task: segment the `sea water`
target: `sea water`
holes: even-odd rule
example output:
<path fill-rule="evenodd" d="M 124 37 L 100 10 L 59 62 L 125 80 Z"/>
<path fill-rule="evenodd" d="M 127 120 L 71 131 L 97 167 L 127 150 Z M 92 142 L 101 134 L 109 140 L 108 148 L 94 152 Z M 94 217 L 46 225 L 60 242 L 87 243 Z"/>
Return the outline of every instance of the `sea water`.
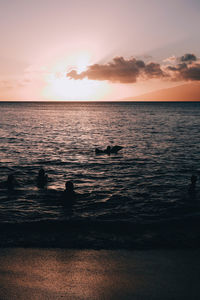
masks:
<path fill-rule="evenodd" d="M 15 191 L 10 192 L 5 189 L 1 188 L 0 193 L 0 222 L 13 224 L 25 222 L 58 221 L 68 220 L 100 222 L 128 222 L 136 224 L 146 224 L 165 220 L 180 219 L 188 215 L 199 215 L 198 200 L 199 181 L 197 183 L 196 204 L 191 206 L 192 200 L 188 194 L 191 174 L 199 175 L 200 165 L 200 103 L 163 103 L 153 102 L 147 103 L 115 102 L 25 102 L 10 103 L 0 102 L 0 182 L 6 181 L 7 175 L 13 173 L 19 184 Z M 73 213 L 67 214 L 59 200 L 67 180 L 73 181 L 75 189 L 79 196 L 73 208 Z M 44 168 L 49 178 L 48 187 L 40 190 L 36 185 L 36 178 L 40 168 Z M 108 146 L 118 145 L 124 147 L 117 154 L 105 155 L 95 155 L 95 148 L 104 149 Z"/>

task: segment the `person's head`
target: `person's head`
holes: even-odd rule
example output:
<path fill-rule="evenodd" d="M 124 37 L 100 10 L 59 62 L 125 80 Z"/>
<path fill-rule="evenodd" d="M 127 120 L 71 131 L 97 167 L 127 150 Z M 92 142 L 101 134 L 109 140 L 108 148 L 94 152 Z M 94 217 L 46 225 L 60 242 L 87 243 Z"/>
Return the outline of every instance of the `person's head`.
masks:
<path fill-rule="evenodd" d="M 45 174 L 45 172 L 43 168 L 41 168 L 38 173 L 39 178 L 40 177 L 43 177 Z"/>
<path fill-rule="evenodd" d="M 65 184 L 65 189 L 70 192 L 74 191 L 74 185 L 72 181 L 67 181 Z"/>
<path fill-rule="evenodd" d="M 193 175 L 191 177 L 191 182 L 192 184 L 196 184 L 197 178 L 197 176 Z"/>

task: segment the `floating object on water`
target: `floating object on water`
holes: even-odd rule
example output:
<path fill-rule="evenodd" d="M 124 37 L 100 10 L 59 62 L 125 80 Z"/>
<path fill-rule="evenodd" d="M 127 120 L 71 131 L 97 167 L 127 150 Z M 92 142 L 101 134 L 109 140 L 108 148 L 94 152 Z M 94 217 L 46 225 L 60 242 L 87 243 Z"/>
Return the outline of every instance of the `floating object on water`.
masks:
<path fill-rule="evenodd" d="M 115 154 L 119 152 L 123 147 L 121 146 L 117 146 L 117 145 L 112 147 L 108 146 L 105 150 L 103 150 L 96 148 L 95 150 L 95 154 L 106 154 L 110 155 L 111 154 Z"/>
<path fill-rule="evenodd" d="M 124 147 L 120 146 L 117 146 L 117 145 L 113 147 L 112 146 L 110 153 L 118 153 L 118 151 L 119 151 Z"/>

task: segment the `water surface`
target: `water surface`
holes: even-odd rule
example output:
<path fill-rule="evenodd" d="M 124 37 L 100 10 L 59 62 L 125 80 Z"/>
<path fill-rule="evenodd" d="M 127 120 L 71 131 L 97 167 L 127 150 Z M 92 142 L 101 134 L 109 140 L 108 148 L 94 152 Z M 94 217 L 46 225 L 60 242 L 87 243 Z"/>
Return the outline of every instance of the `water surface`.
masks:
<path fill-rule="evenodd" d="M 198 204 L 191 204 L 187 191 L 191 174 L 199 174 L 200 137 L 199 133 L 200 123 L 200 103 L 4 103 L 0 102 L 0 182 L 4 181 L 9 173 L 14 173 L 21 186 L 16 191 L 9 193 L 1 188 L 0 195 L 0 216 L 1 222 L 23 222 L 49 220 L 65 220 L 71 218 L 76 220 L 109 221 L 115 222 L 124 221 L 139 223 L 155 222 L 199 214 Z M 81 195 L 74 208 L 73 215 L 69 216 L 63 209 L 58 200 L 66 180 L 73 180 L 76 190 Z M 38 171 L 42 166 L 49 175 L 48 190 L 41 190 L 36 187 L 35 181 Z M 97 156 L 93 150 L 97 147 L 102 149 L 108 146 L 120 145 L 124 147 L 118 154 Z"/>

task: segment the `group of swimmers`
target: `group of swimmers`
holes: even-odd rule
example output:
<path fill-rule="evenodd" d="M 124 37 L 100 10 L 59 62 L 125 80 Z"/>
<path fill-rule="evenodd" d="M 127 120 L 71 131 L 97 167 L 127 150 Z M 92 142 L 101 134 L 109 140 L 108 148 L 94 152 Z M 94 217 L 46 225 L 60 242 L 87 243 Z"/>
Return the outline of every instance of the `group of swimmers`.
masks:
<path fill-rule="evenodd" d="M 74 185 L 72 181 L 66 181 L 65 185 L 65 189 L 62 194 L 62 199 L 64 200 L 68 200 L 68 204 L 72 203 L 76 197 L 76 194 L 74 190 Z M 6 181 L 1 183 L 0 182 L 0 186 L 1 188 L 5 188 L 9 191 L 13 190 L 19 185 L 16 179 L 13 174 L 9 174 Z M 48 182 L 48 176 L 43 168 L 41 168 L 38 173 L 38 175 L 36 179 L 36 183 L 38 188 L 44 188 L 47 186 Z M 188 189 L 188 193 L 192 196 L 195 196 L 196 192 L 196 187 L 197 177 L 196 175 L 192 175 L 191 178 L 191 182 Z"/>
<path fill-rule="evenodd" d="M 65 199 L 69 201 L 69 202 L 75 199 L 76 194 L 74 190 L 74 185 L 72 181 L 66 181 L 65 185 L 65 189 L 62 194 L 62 199 L 65 200 Z M 19 186 L 19 184 L 13 174 L 9 174 L 6 181 L 1 183 L 0 182 L 0 187 L 3 188 L 7 189 L 8 191 L 12 191 Z M 36 180 L 36 183 L 37 187 L 42 189 L 46 187 L 48 183 L 48 176 L 43 168 L 41 168 L 38 173 Z"/>

